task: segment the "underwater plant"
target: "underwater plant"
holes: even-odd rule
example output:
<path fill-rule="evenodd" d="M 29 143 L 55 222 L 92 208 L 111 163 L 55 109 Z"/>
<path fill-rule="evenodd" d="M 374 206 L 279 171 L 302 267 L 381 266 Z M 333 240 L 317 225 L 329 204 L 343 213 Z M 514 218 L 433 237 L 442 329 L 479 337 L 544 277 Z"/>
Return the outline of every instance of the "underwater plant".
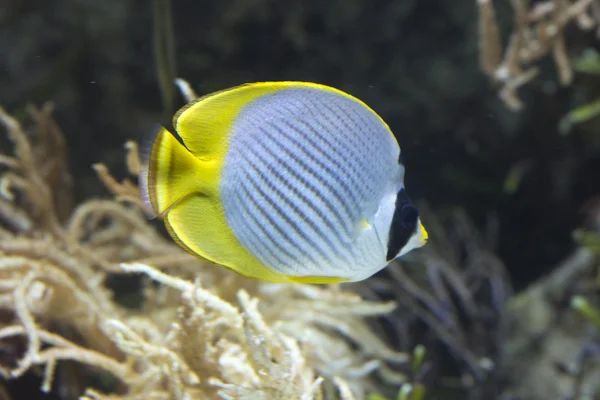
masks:
<path fill-rule="evenodd" d="M 373 300 L 395 300 L 398 306 L 393 312 L 380 317 L 380 327 L 397 347 L 409 354 L 420 345 L 427 349 L 427 359 L 423 362 L 415 379 L 415 372 L 409 369 L 406 379 L 408 383 L 417 383 L 427 387 L 427 393 L 437 393 L 444 398 L 491 398 L 499 392 L 502 376 L 502 350 L 506 343 L 507 322 L 504 311 L 512 295 L 512 288 L 505 265 L 494 253 L 494 221 L 491 217 L 488 232 L 479 232 L 463 210 L 454 209 L 433 213 L 424 205 L 419 205 L 424 211 L 424 221 L 430 233 L 431 240 L 424 248 L 388 268 L 385 274 L 376 276 L 362 283 L 358 290 L 365 298 Z"/>
<path fill-rule="evenodd" d="M 419 381 L 422 370 L 424 366 L 424 359 L 426 351 L 423 345 L 417 345 L 414 349 L 412 355 L 410 372 L 412 376 L 409 382 L 402 384 L 396 396 L 397 400 L 423 400 L 425 395 L 425 387 L 422 382 Z M 371 395 L 367 400 L 386 400 L 384 397 L 377 395 Z"/>
<path fill-rule="evenodd" d="M 558 128 L 560 133 L 563 135 L 569 134 L 574 126 L 588 121 L 600 115 L 600 99 L 596 99 L 578 106 L 573 109 L 561 118 Z M 598 75 L 600 72 L 600 54 L 592 48 L 587 48 L 575 62 L 575 71 L 594 75 Z"/>
<path fill-rule="evenodd" d="M 598 351 L 598 298 L 599 224 L 600 207 L 596 204 L 589 208 L 582 228 L 576 230 L 574 235 L 577 245 L 572 254 L 566 258 L 547 275 L 513 297 L 508 304 L 505 311 L 508 327 L 506 342 L 502 352 L 503 378 L 505 385 L 499 398 L 566 399 L 582 400 L 599 398 L 600 392 L 600 359 Z"/>

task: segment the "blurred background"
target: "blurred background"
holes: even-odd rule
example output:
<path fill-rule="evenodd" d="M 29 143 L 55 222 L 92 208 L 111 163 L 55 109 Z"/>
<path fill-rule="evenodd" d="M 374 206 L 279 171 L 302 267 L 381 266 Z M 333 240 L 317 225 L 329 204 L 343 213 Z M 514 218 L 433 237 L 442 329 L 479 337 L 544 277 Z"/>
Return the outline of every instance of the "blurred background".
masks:
<path fill-rule="evenodd" d="M 0 104 L 15 116 L 24 115 L 25 105 L 54 101 L 56 118 L 68 138 L 70 163 L 74 172 L 76 199 L 108 195 L 90 165 L 104 161 L 117 176 L 126 175 L 122 147 L 127 140 L 147 141 L 156 123 L 168 123 L 163 86 L 159 78 L 165 63 L 175 67 L 175 75 L 188 80 L 199 95 L 248 82 L 268 80 L 305 80 L 335 86 L 365 101 L 383 117 L 397 136 L 407 164 L 406 185 L 412 198 L 425 205 L 426 213 L 438 214 L 458 207 L 493 246 L 493 251 L 506 266 L 511 283 L 517 293 L 548 273 L 575 249 L 574 229 L 588 224 L 590 208 L 600 201 L 600 118 L 573 125 L 568 131 L 559 130 L 560 121 L 571 111 L 594 100 L 600 92 L 600 77 L 577 70 L 569 85 L 561 85 L 553 58 L 547 56 L 536 63 L 541 72 L 518 91 L 524 107 L 513 111 L 498 97 L 497 86 L 487 78 L 480 66 L 480 10 L 476 0 L 204 0 L 173 0 L 163 23 L 172 23 L 174 50 L 171 59 L 161 58 L 156 39 L 155 3 L 148 0 L 0 0 Z M 565 31 L 566 53 L 572 63 L 599 45 L 596 30 L 568 26 Z M 508 0 L 496 0 L 495 5 L 503 50 L 513 29 L 513 11 Z M 172 106 L 177 108 L 184 103 L 178 96 Z"/>

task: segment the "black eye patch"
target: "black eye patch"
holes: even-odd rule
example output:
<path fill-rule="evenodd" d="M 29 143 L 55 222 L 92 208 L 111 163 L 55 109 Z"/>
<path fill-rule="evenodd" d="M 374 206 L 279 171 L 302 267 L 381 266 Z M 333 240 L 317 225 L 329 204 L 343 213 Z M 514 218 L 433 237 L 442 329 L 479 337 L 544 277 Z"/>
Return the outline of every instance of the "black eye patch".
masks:
<path fill-rule="evenodd" d="M 403 189 L 398 192 L 395 209 L 390 229 L 388 242 L 386 260 L 389 261 L 393 260 L 407 243 L 410 238 L 417 228 L 418 215 L 418 210 L 408 197 L 404 189 Z"/>

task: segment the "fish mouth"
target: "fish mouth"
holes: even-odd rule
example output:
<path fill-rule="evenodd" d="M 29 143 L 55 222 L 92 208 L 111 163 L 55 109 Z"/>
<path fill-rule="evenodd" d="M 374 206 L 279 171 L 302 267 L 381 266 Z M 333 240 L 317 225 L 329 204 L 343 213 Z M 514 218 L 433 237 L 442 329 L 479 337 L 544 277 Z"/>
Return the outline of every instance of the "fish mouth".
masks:
<path fill-rule="evenodd" d="M 425 245 L 429 239 L 429 236 L 427 231 L 420 220 L 419 218 L 418 231 L 418 236 L 419 238 L 418 243 L 418 247 L 421 247 Z"/>

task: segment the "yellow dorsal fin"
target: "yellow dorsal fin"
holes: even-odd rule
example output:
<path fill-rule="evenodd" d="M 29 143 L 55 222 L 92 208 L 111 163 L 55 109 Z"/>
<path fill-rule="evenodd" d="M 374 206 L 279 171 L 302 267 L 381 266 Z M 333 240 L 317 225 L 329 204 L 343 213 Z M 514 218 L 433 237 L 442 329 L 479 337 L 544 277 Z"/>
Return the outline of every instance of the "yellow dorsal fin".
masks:
<path fill-rule="evenodd" d="M 246 84 L 206 95 L 191 102 L 178 111 L 173 118 L 173 124 L 186 147 L 197 157 L 203 160 L 209 159 L 222 161 L 227 148 L 228 139 L 231 132 L 231 127 L 242 108 L 252 101 L 262 96 L 294 85 L 294 82 L 263 82 Z"/>
<path fill-rule="evenodd" d="M 310 82 L 288 81 L 280 81 L 278 82 L 263 82 L 249 83 L 215 92 L 199 98 L 189 103 L 178 111 L 173 118 L 173 125 L 186 147 L 197 157 L 201 159 L 208 159 L 221 160 L 227 148 L 228 138 L 233 124 L 241 109 L 250 102 L 264 95 L 291 88 L 310 88 L 333 92 L 358 102 L 373 112 L 387 128 L 386 123 L 372 110 L 365 103 L 351 95 L 329 86 Z"/>
<path fill-rule="evenodd" d="M 192 193 L 202 193 L 208 195 L 214 193 L 214 170 L 210 162 L 203 162 L 195 157 L 166 129 L 162 128 L 154 140 L 148 163 L 147 180 L 147 193 L 154 212 L 158 215 L 163 214 L 184 197 Z"/>

